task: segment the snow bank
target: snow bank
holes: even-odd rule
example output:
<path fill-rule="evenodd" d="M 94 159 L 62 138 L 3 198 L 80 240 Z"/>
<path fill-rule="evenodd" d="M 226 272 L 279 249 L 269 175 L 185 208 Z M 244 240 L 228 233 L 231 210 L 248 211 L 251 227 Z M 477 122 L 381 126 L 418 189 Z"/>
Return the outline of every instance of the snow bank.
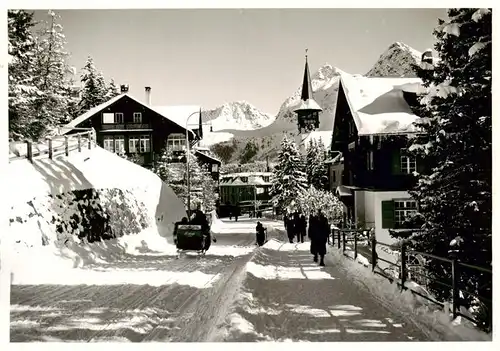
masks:
<path fill-rule="evenodd" d="M 34 159 L 33 164 L 26 160 L 14 161 L 8 165 L 5 180 L 13 191 L 8 201 L 10 208 L 9 216 L 10 222 L 7 238 L 11 247 L 11 265 L 14 274 L 24 272 L 23 276 L 28 277 L 28 272 L 58 271 L 90 264 L 111 261 L 125 254 L 173 252 L 173 224 L 185 215 L 183 204 L 168 187 L 153 173 L 98 147 L 91 149 L 70 153 L 69 157 L 59 156 L 51 160 L 47 158 Z"/>

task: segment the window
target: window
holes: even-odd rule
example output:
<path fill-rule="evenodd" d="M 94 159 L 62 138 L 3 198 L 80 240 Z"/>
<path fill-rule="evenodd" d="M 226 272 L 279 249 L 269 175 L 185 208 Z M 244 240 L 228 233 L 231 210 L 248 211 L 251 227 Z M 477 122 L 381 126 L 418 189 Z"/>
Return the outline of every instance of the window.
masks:
<path fill-rule="evenodd" d="M 150 136 L 148 135 L 141 135 L 140 138 L 139 152 L 142 153 L 150 152 L 151 150 L 151 143 Z"/>
<path fill-rule="evenodd" d="M 395 200 L 394 203 L 394 223 L 396 227 L 398 227 L 402 225 L 405 220 L 410 214 L 415 213 L 416 213 L 417 209 L 417 205 L 416 201 L 412 200 Z"/>
<path fill-rule="evenodd" d="M 102 114 L 103 120 L 103 124 L 113 124 L 114 122 L 114 114 L 112 113 L 104 113 Z"/>
<path fill-rule="evenodd" d="M 180 133 L 174 133 L 169 135 L 167 139 L 167 148 L 174 150 L 174 151 L 185 150 L 186 146 L 186 142 L 185 135 Z"/>
<path fill-rule="evenodd" d="M 114 145 L 113 136 L 104 136 L 103 145 L 105 150 L 112 152 L 114 152 Z"/>
<path fill-rule="evenodd" d="M 403 154 L 401 156 L 401 172 L 407 174 L 414 174 L 412 173 L 416 171 L 416 158 Z"/>
<path fill-rule="evenodd" d="M 124 144 L 125 146 L 125 140 L 123 135 L 118 135 L 114 136 L 114 152 L 122 154 L 125 153 L 125 149 Z"/>
<path fill-rule="evenodd" d="M 212 172 L 214 173 L 218 172 L 218 164 L 214 163 L 213 165 L 212 163 Z"/>
<path fill-rule="evenodd" d="M 120 112 L 116 112 L 118 113 L 115 113 L 115 118 L 114 122 L 117 124 L 121 124 L 124 123 L 124 114 Z"/>
<path fill-rule="evenodd" d="M 130 137 L 129 138 L 129 153 L 137 153 L 139 150 L 140 138 L 137 136 L 132 136 Z"/>
<path fill-rule="evenodd" d="M 133 123 L 142 123 L 142 113 L 140 112 L 134 112 L 133 115 Z"/>
<path fill-rule="evenodd" d="M 263 181 L 265 182 L 269 182 L 270 181 L 270 177 L 268 176 L 263 176 Z"/>

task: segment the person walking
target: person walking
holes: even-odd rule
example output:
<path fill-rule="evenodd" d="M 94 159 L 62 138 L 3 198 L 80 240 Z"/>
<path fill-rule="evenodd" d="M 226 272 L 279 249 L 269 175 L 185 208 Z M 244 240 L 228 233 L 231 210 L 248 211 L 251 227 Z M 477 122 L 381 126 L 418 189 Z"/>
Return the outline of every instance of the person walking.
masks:
<path fill-rule="evenodd" d="M 289 215 L 286 221 L 286 229 L 288 238 L 290 243 L 293 243 L 293 241 L 295 234 L 295 227 L 294 229 L 295 224 L 292 215 Z"/>
<path fill-rule="evenodd" d="M 306 237 L 307 222 L 306 218 L 304 214 L 302 214 L 300 215 L 299 224 L 299 229 L 298 234 L 297 241 L 298 243 L 300 239 L 301 244 L 302 243 L 304 242 L 305 235 Z"/>
<path fill-rule="evenodd" d="M 256 242 L 258 246 L 260 246 L 264 245 L 266 237 L 265 232 L 266 232 L 266 228 L 264 227 L 260 221 L 257 222 L 256 231 Z"/>
<path fill-rule="evenodd" d="M 310 252 L 313 256 L 313 260 L 314 262 L 318 262 L 318 257 L 316 241 L 317 225 L 318 219 L 316 215 L 312 213 L 311 213 L 309 217 L 309 221 L 308 236 L 310 240 Z"/>
<path fill-rule="evenodd" d="M 327 245 L 330 229 L 329 225 L 328 220 L 321 210 L 318 210 L 317 221 L 316 226 L 317 224 L 317 229 L 315 238 L 316 242 L 316 248 L 315 252 L 320 256 L 320 261 L 319 266 L 325 266 L 324 259 L 325 254 L 326 256 L 327 249 Z M 317 256 L 315 261 L 317 263 Z"/>

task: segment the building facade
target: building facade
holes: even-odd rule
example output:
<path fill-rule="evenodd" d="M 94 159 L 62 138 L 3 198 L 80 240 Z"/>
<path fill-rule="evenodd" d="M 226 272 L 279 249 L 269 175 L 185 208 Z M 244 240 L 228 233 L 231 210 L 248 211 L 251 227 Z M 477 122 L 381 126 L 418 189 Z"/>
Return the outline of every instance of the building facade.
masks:
<path fill-rule="evenodd" d="M 272 172 L 244 172 L 238 173 L 225 174 L 220 176 L 219 190 L 220 200 L 220 216 L 225 217 L 229 215 L 229 211 L 237 205 L 242 213 L 249 213 L 256 209 L 262 211 L 262 210 L 272 208 L 270 191 L 271 185 L 271 180 Z"/>
<path fill-rule="evenodd" d="M 160 158 L 166 146 L 185 161 L 185 153 L 188 141 L 192 147 L 203 137 L 200 106 L 151 106 L 151 88 L 145 87 L 145 103 L 135 98 L 128 93 L 128 86 L 121 85 L 121 94 L 91 109 L 73 120 L 62 128 L 62 134 L 68 134 L 80 131 L 80 128 L 93 128 L 96 132 L 96 138 L 98 145 L 111 152 L 137 156 L 140 164 L 147 168 L 152 168 Z M 208 163 L 208 167 L 212 170 L 214 179 L 218 179 L 220 161 L 212 157 L 201 156 L 203 163 Z M 199 114 L 197 121 L 193 117 L 192 121 L 199 128 L 188 128 L 188 117 Z"/>
<path fill-rule="evenodd" d="M 417 209 L 417 205 L 408 192 L 417 182 L 413 172 L 422 172 L 425 166 L 406 151 L 408 139 L 418 134 L 414 124 L 418 117 L 412 111 L 411 107 L 417 100 L 416 94 L 421 90 L 421 81 L 417 78 L 371 78 L 342 75 L 338 94 L 331 147 L 331 151 L 343 156 L 335 162 L 331 162 L 329 168 L 331 177 L 336 180 L 330 184 L 346 207 L 346 219 L 362 228 L 375 228 L 376 239 L 383 242 L 392 242 L 388 229 L 397 229 L 405 227 L 405 218 Z"/>

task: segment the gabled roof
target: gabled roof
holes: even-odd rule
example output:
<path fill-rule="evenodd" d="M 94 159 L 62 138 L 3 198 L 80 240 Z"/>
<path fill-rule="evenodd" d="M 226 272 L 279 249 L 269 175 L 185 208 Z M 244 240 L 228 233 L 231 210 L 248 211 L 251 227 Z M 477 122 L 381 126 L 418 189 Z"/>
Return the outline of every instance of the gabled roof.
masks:
<path fill-rule="evenodd" d="M 200 111 L 200 106 L 158 106 L 160 107 L 148 106 L 141 101 L 135 98 L 128 93 L 124 93 L 116 96 L 105 102 L 97 106 L 90 109 L 90 110 L 79 116 L 64 126 L 63 134 L 70 132 L 72 128 L 76 128 L 80 124 L 93 116 L 126 96 L 135 102 L 143 106 L 176 124 L 186 130 L 186 125 L 185 121 L 190 114 L 191 113 Z M 182 117 L 186 113 L 183 123 Z M 194 134 L 190 127 L 189 129 Z"/>
<path fill-rule="evenodd" d="M 202 155 L 214 161 L 215 161 L 220 164 L 222 163 L 221 160 L 218 159 L 214 156 L 207 152 L 197 149 L 195 149 L 195 153 L 198 154 Z"/>
<path fill-rule="evenodd" d="M 419 78 L 370 78 L 362 76 L 344 74 L 340 74 L 341 84 L 354 119 L 357 130 L 359 135 L 394 134 L 398 134 L 413 133 L 417 131 L 414 123 L 419 117 L 414 114 L 403 96 L 403 92 L 419 93 L 423 91 L 422 82 Z"/>

